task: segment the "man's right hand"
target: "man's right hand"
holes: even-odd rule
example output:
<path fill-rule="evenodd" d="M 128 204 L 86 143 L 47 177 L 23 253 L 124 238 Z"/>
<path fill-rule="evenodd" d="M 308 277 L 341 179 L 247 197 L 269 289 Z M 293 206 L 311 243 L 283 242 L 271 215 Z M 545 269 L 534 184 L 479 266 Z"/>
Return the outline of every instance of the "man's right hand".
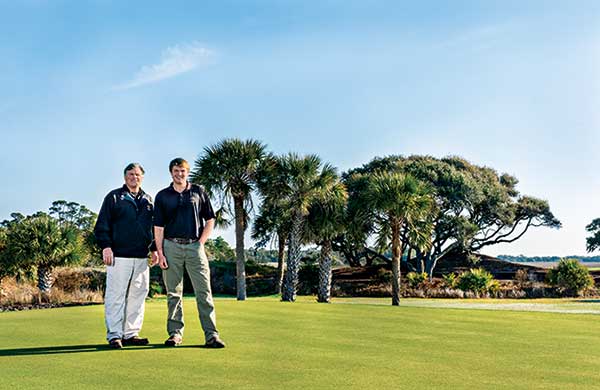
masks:
<path fill-rule="evenodd" d="M 153 267 L 158 264 L 159 260 L 158 256 L 158 252 L 157 251 L 153 251 L 152 250 L 151 255 L 150 267 Z"/>
<path fill-rule="evenodd" d="M 159 253 L 158 256 L 158 263 L 160 268 L 163 269 L 167 269 L 168 267 L 167 259 L 166 258 L 163 253 Z"/>
<path fill-rule="evenodd" d="M 102 251 L 103 260 L 104 264 L 108 266 L 113 265 L 114 261 L 114 257 L 112 249 L 109 247 L 105 248 Z"/>

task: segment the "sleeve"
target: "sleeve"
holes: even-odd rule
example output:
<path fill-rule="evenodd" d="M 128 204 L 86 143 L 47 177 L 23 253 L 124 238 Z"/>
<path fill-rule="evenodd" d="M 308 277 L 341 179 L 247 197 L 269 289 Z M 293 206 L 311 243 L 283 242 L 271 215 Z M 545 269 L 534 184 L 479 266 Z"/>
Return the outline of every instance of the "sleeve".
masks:
<path fill-rule="evenodd" d="M 157 251 L 155 239 L 154 234 L 154 228 L 153 230 L 154 222 L 153 222 L 150 229 L 151 231 L 152 240 L 148 248 L 151 252 Z M 153 221 L 154 221 L 155 211 L 155 203 L 151 202 L 151 211 L 152 221 Z M 148 196 L 150 200 L 151 201 L 152 199 L 148 194 Z"/>
<path fill-rule="evenodd" d="M 104 249 L 112 246 L 112 211 L 113 207 L 112 194 L 108 194 L 104 199 L 103 203 L 96 222 L 94 229 L 94 234 L 97 242 L 101 249 Z"/>
<path fill-rule="evenodd" d="M 208 196 L 206 192 L 202 191 L 201 193 L 202 201 L 202 206 L 200 212 L 202 218 L 206 221 L 210 220 L 215 218 L 215 214 L 212 205 Z"/>
<path fill-rule="evenodd" d="M 162 200 L 162 194 L 159 192 L 156 197 L 155 200 L 154 204 L 153 221 L 154 226 L 160 227 L 164 228 L 165 224 L 165 217 L 164 215 L 165 211 L 164 206 Z"/>

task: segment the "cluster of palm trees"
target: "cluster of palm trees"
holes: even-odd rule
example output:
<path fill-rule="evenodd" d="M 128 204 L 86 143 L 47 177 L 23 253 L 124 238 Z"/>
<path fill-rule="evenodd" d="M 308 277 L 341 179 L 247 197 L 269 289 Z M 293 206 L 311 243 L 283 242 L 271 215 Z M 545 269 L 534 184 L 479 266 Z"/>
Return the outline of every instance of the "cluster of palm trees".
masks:
<path fill-rule="evenodd" d="M 279 288 L 283 301 L 295 301 L 297 288 L 302 245 L 313 243 L 320 246 L 318 302 L 329 302 L 331 294 L 332 253 L 332 240 L 347 228 L 346 221 L 348 192 L 335 168 L 315 155 L 302 156 L 294 153 L 275 155 L 267 151 L 264 144 L 256 140 L 225 139 L 205 149 L 196 161 L 191 176 L 193 182 L 203 185 L 215 201 L 218 226 L 227 226 L 235 222 L 236 251 L 237 300 L 246 300 L 244 237 L 254 210 L 253 195 L 257 194 L 260 198 L 260 207 L 256 214 L 252 235 L 255 240 L 277 239 L 279 246 Z M 392 245 L 393 293 L 392 303 L 397 306 L 400 296 L 400 262 L 403 245 L 401 231 L 404 226 L 420 226 L 413 231 L 427 230 L 426 217 L 434 206 L 434 202 L 427 188 L 414 178 L 398 173 L 384 173 L 364 176 L 357 179 L 364 182 L 364 215 L 376 213 L 389 231 Z M 286 245 L 288 250 L 285 269 L 283 265 L 283 257 Z M 423 240 L 423 245 L 427 245 L 427 240 Z M 431 236 L 427 232 L 423 237 Z"/>

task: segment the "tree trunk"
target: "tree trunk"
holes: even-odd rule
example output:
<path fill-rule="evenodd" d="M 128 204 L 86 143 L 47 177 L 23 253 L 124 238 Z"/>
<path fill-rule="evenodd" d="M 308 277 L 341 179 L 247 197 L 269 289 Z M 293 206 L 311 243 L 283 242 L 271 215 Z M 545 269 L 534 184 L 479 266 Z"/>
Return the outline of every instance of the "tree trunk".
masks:
<path fill-rule="evenodd" d="M 277 280 L 277 294 L 282 294 L 282 287 L 284 275 L 284 267 L 285 245 L 285 239 L 286 239 L 284 235 L 278 233 L 278 257 Z"/>
<path fill-rule="evenodd" d="M 48 294 L 51 289 L 53 284 L 52 271 L 52 267 L 40 265 L 37 270 L 38 286 L 40 293 L 44 294 Z"/>
<path fill-rule="evenodd" d="M 416 261 L 419 266 L 421 269 L 420 273 L 421 272 L 428 272 L 426 271 L 427 269 L 426 264 L 424 259 L 424 255 L 422 251 L 422 250 L 417 247 L 415 249 L 415 255 Z"/>
<path fill-rule="evenodd" d="M 235 217 L 236 225 L 235 223 L 236 245 L 236 279 L 237 301 L 243 301 L 246 299 L 246 282 L 245 261 L 244 240 L 245 226 L 243 202 L 243 198 L 234 198 Z"/>
<path fill-rule="evenodd" d="M 298 274 L 301 254 L 300 249 L 300 241 L 302 234 L 303 216 L 297 212 L 292 223 L 292 227 L 289 238 L 287 264 L 282 292 L 282 301 L 292 302 L 296 300 L 297 287 L 298 283 Z"/>
<path fill-rule="evenodd" d="M 326 303 L 330 303 L 331 293 L 332 271 L 331 247 L 331 243 L 329 240 L 325 240 L 321 247 L 321 252 L 319 268 L 319 275 L 318 302 Z"/>
<path fill-rule="evenodd" d="M 431 281 L 433 277 L 433 273 L 435 266 L 433 261 L 432 260 L 433 257 L 431 251 L 429 251 L 425 256 L 426 271 L 429 276 L 430 281 Z"/>
<path fill-rule="evenodd" d="M 401 224 L 396 221 L 392 220 L 392 305 L 398 306 L 400 302 L 400 287 L 401 271 L 400 267 L 401 257 L 400 229 Z"/>

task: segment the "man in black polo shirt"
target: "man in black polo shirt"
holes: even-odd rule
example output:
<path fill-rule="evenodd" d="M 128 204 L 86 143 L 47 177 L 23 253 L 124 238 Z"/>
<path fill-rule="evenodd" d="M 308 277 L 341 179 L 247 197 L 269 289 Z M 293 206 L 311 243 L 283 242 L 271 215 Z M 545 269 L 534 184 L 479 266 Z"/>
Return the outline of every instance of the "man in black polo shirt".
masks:
<path fill-rule="evenodd" d="M 120 348 L 124 345 L 148 345 L 148 339 L 137 336 L 143 324 L 145 299 L 149 288 L 149 274 L 148 259 L 149 247 L 152 251 L 152 265 L 158 262 L 157 254 L 153 244 L 152 229 L 153 207 L 152 197 L 141 189 L 144 171 L 139 163 L 130 163 L 124 170 L 125 185 L 108 193 L 104 200 L 94 230 L 98 244 L 102 249 L 103 260 L 106 265 L 105 319 L 107 330 L 107 339 L 112 348 Z"/>
<path fill-rule="evenodd" d="M 209 263 L 203 247 L 214 227 L 215 215 L 208 196 L 200 186 L 188 182 L 189 168 L 188 162 L 180 157 L 170 161 L 169 168 L 173 181 L 170 186 L 160 191 L 156 197 L 154 221 L 154 228 L 159 264 L 162 269 L 168 296 L 168 310 L 167 329 L 169 336 L 164 345 L 173 346 L 181 345 L 184 329 L 182 299 L 184 268 L 188 272 L 195 294 L 201 324 L 204 331 L 206 347 L 213 348 L 221 348 L 225 347 L 216 328 L 216 315 L 211 291 Z"/>

